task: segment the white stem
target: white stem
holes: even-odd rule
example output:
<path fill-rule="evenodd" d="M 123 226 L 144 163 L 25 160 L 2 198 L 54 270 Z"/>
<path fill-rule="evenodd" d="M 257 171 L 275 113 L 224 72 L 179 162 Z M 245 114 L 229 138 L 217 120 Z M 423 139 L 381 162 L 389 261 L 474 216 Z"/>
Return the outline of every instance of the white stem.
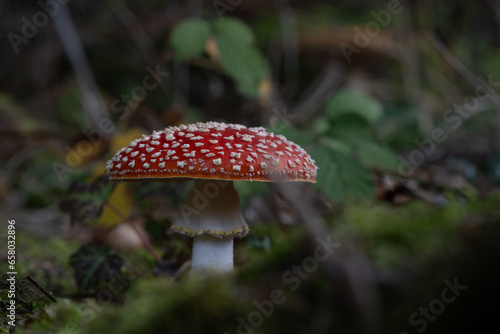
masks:
<path fill-rule="evenodd" d="M 175 221 L 170 230 L 193 237 L 192 271 L 199 272 L 207 271 L 222 272 L 233 271 L 233 237 L 244 237 L 248 232 L 248 227 L 241 212 L 238 194 L 235 189 L 232 182 L 220 180 L 196 180 L 193 190 L 189 194 L 185 203 L 181 208 L 179 217 Z"/>
<path fill-rule="evenodd" d="M 198 272 L 209 271 L 211 270 L 219 272 L 228 272 L 233 270 L 233 237 L 225 238 L 219 238 L 208 235 L 195 236 L 193 243 L 192 266 L 192 270 Z"/>

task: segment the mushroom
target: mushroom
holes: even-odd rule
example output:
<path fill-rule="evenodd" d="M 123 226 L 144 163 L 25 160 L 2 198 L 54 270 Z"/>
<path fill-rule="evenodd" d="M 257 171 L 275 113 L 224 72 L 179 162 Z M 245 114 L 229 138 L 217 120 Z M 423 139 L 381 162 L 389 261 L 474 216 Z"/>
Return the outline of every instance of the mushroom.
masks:
<path fill-rule="evenodd" d="M 182 178 L 195 179 L 195 183 L 171 228 L 171 231 L 193 237 L 192 270 L 197 271 L 213 270 L 219 272 L 225 272 L 233 270 L 233 238 L 243 237 L 248 233 L 249 229 L 242 215 L 238 195 L 231 181 L 296 181 L 315 182 L 317 168 L 309 155 L 298 145 L 287 140 L 284 136 L 266 132 L 262 127 L 247 128 L 243 125 L 208 122 L 168 127 L 161 131 L 154 131 L 151 135 L 132 141 L 128 146 L 118 151 L 108 163 L 107 169 L 112 180 L 154 180 L 170 178 Z"/>

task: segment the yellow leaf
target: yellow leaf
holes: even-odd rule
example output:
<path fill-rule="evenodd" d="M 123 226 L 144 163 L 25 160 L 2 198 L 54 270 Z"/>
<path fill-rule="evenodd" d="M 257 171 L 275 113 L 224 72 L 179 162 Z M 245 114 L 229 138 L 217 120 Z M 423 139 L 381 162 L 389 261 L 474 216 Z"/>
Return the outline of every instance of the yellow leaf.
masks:
<path fill-rule="evenodd" d="M 126 217 L 130 217 L 132 209 L 133 202 L 129 187 L 125 182 L 119 182 L 112 193 L 108 200 L 113 206 L 120 210 L 122 214 Z M 123 222 L 123 220 L 117 215 L 106 205 L 105 205 L 101 214 L 99 218 L 96 223 L 98 226 L 105 227 L 109 227 L 114 226 Z"/>
<path fill-rule="evenodd" d="M 136 139 L 141 138 L 143 134 L 148 134 L 149 136 L 149 133 L 145 133 L 147 132 L 142 129 L 138 128 L 131 128 L 126 131 L 127 132 L 120 133 L 116 133 L 114 137 L 112 138 L 110 147 L 111 155 L 113 155 L 119 150 L 124 147 L 127 147 L 132 140 Z"/>

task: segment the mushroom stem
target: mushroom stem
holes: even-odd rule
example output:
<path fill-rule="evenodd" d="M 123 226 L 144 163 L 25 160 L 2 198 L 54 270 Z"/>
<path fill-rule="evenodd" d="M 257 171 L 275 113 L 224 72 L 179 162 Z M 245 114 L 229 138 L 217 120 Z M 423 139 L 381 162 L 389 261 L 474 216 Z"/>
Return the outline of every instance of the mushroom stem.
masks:
<path fill-rule="evenodd" d="M 220 272 L 228 272 L 233 270 L 233 238 L 226 238 L 222 239 L 208 235 L 203 235 L 194 237 L 193 246 L 192 262 L 191 266 L 192 270 L 198 272 L 205 271 L 206 269 L 213 270 Z"/>
<path fill-rule="evenodd" d="M 248 232 L 248 227 L 242 215 L 238 195 L 231 181 L 197 179 L 193 187 L 180 211 L 180 215 L 175 221 L 171 229 L 176 232 L 194 237 L 193 246 L 192 271 L 203 271 L 210 270 L 220 272 L 232 271 L 233 265 L 233 237 L 244 237 Z"/>

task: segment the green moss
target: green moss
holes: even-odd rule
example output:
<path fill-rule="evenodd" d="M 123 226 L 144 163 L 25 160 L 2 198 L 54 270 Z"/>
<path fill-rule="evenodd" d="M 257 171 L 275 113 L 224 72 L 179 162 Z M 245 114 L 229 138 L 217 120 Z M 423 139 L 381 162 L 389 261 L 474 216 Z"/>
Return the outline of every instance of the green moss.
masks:
<path fill-rule="evenodd" d="M 378 204 L 370 206 L 351 206 L 346 208 L 342 223 L 336 223 L 332 233 L 345 242 L 351 242 L 365 250 L 378 266 L 385 269 L 392 269 L 409 264 L 415 265 L 433 257 L 450 254 L 459 247 L 460 239 L 460 231 L 467 217 L 483 212 L 491 212 L 496 209 L 500 200 L 498 194 L 494 194 L 488 198 L 466 203 L 454 202 L 442 207 L 432 206 L 422 201 L 414 201 L 406 206 L 396 207 L 384 204 Z"/>
<path fill-rule="evenodd" d="M 183 282 L 172 282 L 166 279 L 152 279 L 139 282 L 128 294 L 125 304 L 121 307 L 109 307 L 91 323 L 90 332 L 95 333 L 158 333 L 162 332 L 175 333 L 215 333 L 234 332 L 238 324 L 235 319 L 242 314 L 248 313 L 243 303 L 251 297 L 240 291 L 230 278 L 217 277 L 201 280 L 193 277 Z"/>

